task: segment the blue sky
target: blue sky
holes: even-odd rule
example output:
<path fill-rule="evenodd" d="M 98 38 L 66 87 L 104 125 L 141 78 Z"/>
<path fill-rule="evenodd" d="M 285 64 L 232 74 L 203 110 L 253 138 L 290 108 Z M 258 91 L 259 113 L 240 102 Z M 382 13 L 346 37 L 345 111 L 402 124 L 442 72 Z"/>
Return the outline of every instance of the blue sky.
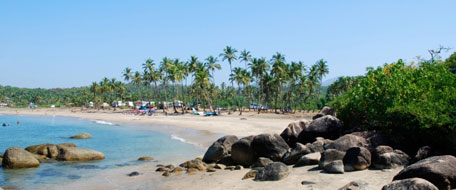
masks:
<path fill-rule="evenodd" d="M 285 54 L 287 61 L 303 61 L 306 65 L 310 65 L 320 58 L 327 59 L 330 71 L 326 79 L 347 75 L 362 75 L 368 66 L 378 66 L 401 58 L 411 61 L 418 55 L 429 58 L 427 51 L 442 45 L 456 48 L 456 15 L 454 11 L 456 1 L 414 1 L 410 0 L 346 1 L 266 1 L 219 0 L 181 1 L 174 0 L 164 1 L 149 1 L 133 0 L 129 1 L 75 0 L 39 0 L 1 0 L 0 6 L 0 84 L 23 87 L 40 87 L 44 88 L 84 86 L 105 77 L 120 79 L 122 70 L 127 66 L 139 71 L 145 59 L 152 58 L 157 64 L 163 56 L 188 60 L 191 54 L 203 59 L 210 55 L 218 56 L 225 46 L 229 45 L 239 50 L 247 49 L 256 57 L 265 57 L 269 59 L 276 51 Z M 223 70 L 216 73 L 216 82 L 228 81 L 229 67 L 227 63 L 222 63 Z M 441 54 L 445 59 L 454 49 L 450 52 Z M 243 62 L 234 65 L 244 66 Z"/>

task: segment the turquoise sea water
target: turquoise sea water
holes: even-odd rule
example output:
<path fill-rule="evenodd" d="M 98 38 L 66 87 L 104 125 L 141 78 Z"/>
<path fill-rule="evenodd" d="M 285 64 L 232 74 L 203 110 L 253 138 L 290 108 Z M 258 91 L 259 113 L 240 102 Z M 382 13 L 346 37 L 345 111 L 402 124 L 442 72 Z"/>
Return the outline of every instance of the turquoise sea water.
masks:
<path fill-rule="evenodd" d="M 11 170 L 0 169 L 0 187 L 11 186 L 22 189 L 32 189 L 50 185 L 61 184 L 94 176 L 99 171 L 107 169 L 144 163 L 136 161 L 137 158 L 143 156 L 153 156 L 156 160 L 165 162 L 169 159 L 184 158 L 190 158 L 200 155 L 205 151 L 200 147 L 182 142 L 168 134 L 163 133 L 151 130 L 139 129 L 132 129 L 135 127 L 118 125 L 102 121 L 97 121 L 85 120 L 68 117 L 42 116 L 32 116 L 0 115 L 0 125 L 5 122 L 11 126 L 5 127 L 0 126 L 0 152 L 3 153 L 7 148 L 15 146 L 24 148 L 28 146 L 46 143 L 58 144 L 59 143 L 75 143 L 77 146 L 96 150 L 104 153 L 106 158 L 102 161 L 80 162 L 76 163 L 58 162 L 41 163 L 40 168 Z M 84 140 L 70 139 L 67 137 L 84 132 L 92 134 L 93 138 Z M 19 121 L 19 126 L 15 123 Z"/>

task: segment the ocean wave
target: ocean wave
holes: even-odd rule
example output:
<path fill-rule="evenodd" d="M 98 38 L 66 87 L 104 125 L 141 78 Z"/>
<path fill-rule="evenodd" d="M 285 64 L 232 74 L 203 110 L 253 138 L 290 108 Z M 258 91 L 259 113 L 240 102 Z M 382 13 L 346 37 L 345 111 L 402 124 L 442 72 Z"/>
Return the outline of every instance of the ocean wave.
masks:
<path fill-rule="evenodd" d="M 115 124 L 110 122 L 104 121 L 100 121 L 96 120 L 98 121 L 94 121 L 94 123 L 108 125 L 115 125 Z"/>
<path fill-rule="evenodd" d="M 171 134 L 171 139 L 179 141 L 184 143 L 191 144 L 195 146 L 202 146 L 196 143 L 190 142 L 183 138 L 175 135 Z"/>

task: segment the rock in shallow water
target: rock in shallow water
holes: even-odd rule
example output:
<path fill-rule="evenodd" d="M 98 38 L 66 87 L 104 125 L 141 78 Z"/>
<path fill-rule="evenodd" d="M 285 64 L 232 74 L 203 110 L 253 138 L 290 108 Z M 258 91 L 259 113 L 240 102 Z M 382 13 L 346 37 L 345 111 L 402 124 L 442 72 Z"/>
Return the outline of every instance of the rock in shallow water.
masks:
<path fill-rule="evenodd" d="M 92 138 L 92 135 L 88 133 L 83 133 L 75 135 L 74 135 L 69 138 L 73 139 L 88 139 Z"/>
<path fill-rule="evenodd" d="M 8 169 L 29 168 L 37 167 L 41 164 L 40 163 L 33 155 L 33 154 L 21 148 L 17 147 L 11 147 L 6 150 L 3 156 L 2 165 L 3 168 Z"/>
<path fill-rule="evenodd" d="M 261 169 L 260 168 L 258 172 L 256 175 L 255 180 L 262 181 L 277 181 L 283 179 L 289 175 L 289 170 L 287 166 L 281 162 L 274 162 Z"/>
<path fill-rule="evenodd" d="M 128 174 L 129 177 L 138 176 L 139 174 L 139 172 L 135 171 Z"/>
<path fill-rule="evenodd" d="M 150 161 L 154 160 L 154 158 L 149 156 L 144 156 L 146 157 L 142 157 L 138 158 L 138 161 Z"/>
<path fill-rule="evenodd" d="M 97 160 L 101 160 L 105 158 L 104 154 L 100 152 L 94 150 L 83 148 L 72 147 L 62 146 L 58 146 L 59 150 L 59 154 L 56 159 L 58 160 L 67 161 L 84 161 Z"/>

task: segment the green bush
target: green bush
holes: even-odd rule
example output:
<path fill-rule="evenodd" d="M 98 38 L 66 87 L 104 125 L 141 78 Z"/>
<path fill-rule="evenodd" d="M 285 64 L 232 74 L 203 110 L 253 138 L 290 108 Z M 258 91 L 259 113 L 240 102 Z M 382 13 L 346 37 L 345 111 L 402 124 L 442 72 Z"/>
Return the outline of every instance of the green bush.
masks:
<path fill-rule="evenodd" d="M 338 116 L 344 123 L 346 127 L 351 128 L 355 127 L 372 130 L 381 130 L 393 133 L 399 133 L 403 135 L 409 135 L 410 139 L 419 141 L 421 137 L 427 140 L 421 143 L 438 144 L 444 144 L 451 140 L 453 144 L 456 131 L 456 74 L 450 73 L 447 67 L 441 64 L 433 63 L 422 63 L 418 66 L 410 65 L 405 64 L 401 59 L 395 63 L 387 64 L 376 69 L 369 69 L 365 77 L 353 88 L 337 98 L 332 102 L 332 106 L 336 109 Z"/>

